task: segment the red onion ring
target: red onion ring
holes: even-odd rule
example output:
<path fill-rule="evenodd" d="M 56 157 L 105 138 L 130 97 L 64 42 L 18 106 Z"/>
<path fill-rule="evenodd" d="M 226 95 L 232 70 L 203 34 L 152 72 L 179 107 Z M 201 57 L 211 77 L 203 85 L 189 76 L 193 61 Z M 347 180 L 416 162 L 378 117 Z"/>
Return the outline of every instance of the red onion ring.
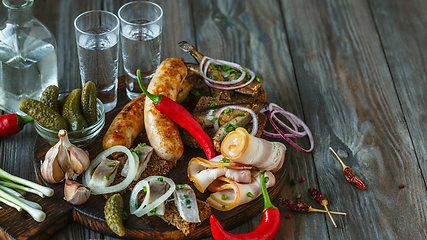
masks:
<path fill-rule="evenodd" d="M 303 121 L 293 114 L 286 111 L 274 103 L 271 103 L 261 112 L 270 111 L 269 115 L 269 119 L 271 123 L 274 128 L 278 133 L 273 133 L 263 130 L 263 134 L 269 137 L 278 138 L 282 137 L 289 143 L 300 151 L 306 153 L 310 153 L 314 148 L 314 140 L 311 132 L 307 125 Z M 290 139 L 290 137 L 296 138 L 300 138 L 306 136 L 306 134 L 309 138 L 310 144 L 310 148 L 307 150 L 302 148 Z M 292 125 L 293 129 L 288 126 L 277 118 L 275 115 L 276 113 L 280 113 L 287 118 Z M 280 130 L 278 126 L 274 122 L 273 120 L 277 121 L 283 128 L 290 132 L 286 134 Z M 302 132 L 298 132 L 298 127 L 301 127 L 305 130 Z"/>
<path fill-rule="evenodd" d="M 249 85 L 255 78 L 255 74 L 252 70 L 245 68 L 238 64 L 231 62 L 211 58 L 204 56 L 201 60 L 199 66 L 201 76 L 203 77 L 206 84 L 210 87 L 215 88 L 220 90 L 229 91 L 240 89 L 245 87 Z M 218 65 L 227 65 L 231 68 L 240 71 L 242 75 L 238 79 L 229 81 L 216 81 L 207 77 L 206 73 L 211 63 Z M 243 81 L 246 75 L 248 72 L 251 77 L 247 82 L 241 85 L 235 86 L 237 84 Z"/>
<path fill-rule="evenodd" d="M 233 109 L 237 109 L 248 112 L 251 114 L 253 121 L 253 125 L 251 133 L 254 137 L 258 130 L 258 120 L 256 114 L 252 109 L 236 105 L 228 105 L 230 106 L 225 106 L 219 109 L 215 114 L 214 118 L 217 118 L 215 122 L 214 123 L 214 129 L 216 132 L 219 128 L 219 117 L 222 112 L 226 109 L 228 108 Z"/>

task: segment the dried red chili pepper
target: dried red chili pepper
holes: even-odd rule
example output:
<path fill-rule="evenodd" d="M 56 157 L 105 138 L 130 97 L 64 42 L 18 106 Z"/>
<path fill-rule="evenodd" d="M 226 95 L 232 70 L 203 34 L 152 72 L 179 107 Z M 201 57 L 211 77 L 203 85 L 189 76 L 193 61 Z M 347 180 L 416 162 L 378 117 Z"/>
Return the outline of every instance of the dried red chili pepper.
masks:
<path fill-rule="evenodd" d="M 349 167 L 345 167 L 344 169 L 344 173 L 347 180 L 349 182 L 359 188 L 359 189 L 366 190 L 366 186 L 362 179 L 361 179 L 353 173 L 353 172 Z"/>
<path fill-rule="evenodd" d="M 264 209 L 262 221 L 252 232 L 241 234 L 231 234 L 224 230 L 220 223 L 212 213 L 210 218 L 211 230 L 213 238 L 217 240 L 221 239 L 224 240 L 230 240 L 245 239 L 250 240 L 254 239 L 265 240 L 269 240 L 274 239 L 280 229 L 281 217 L 279 210 L 271 203 L 265 183 L 264 171 L 261 171 L 260 178 L 261 185 L 264 201 Z"/>
<path fill-rule="evenodd" d="M 199 123 L 195 119 L 184 107 L 166 96 L 162 95 L 155 95 L 148 92 L 145 88 L 141 82 L 140 70 L 138 68 L 137 72 L 138 80 L 140 87 L 146 96 L 150 98 L 153 102 L 156 109 L 189 132 L 197 141 L 203 149 L 205 153 L 208 160 L 215 157 L 215 152 L 212 140 L 203 129 Z"/>
<path fill-rule="evenodd" d="M 330 213 L 327 207 L 328 203 L 328 201 L 326 197 L 318 190 L 314 188 L 309 188 L 308 190 L 309 194 L 313 197 L 315 201 L 319 203 L 323 206 L 324 206 L 333 223 L 336 228 L 337 226 Z"/>
<path fill-rule="evenodd" d="M 303 212 L 319 212 L 326 213 L 329 212 L 325 210 L 317 209 L 313 208 L 307 204 L 303 202 L 297 201 L 292 201 L 287 199 L 279 198 L 279 202 L 283 205 L 290 209 L 294 211 Z M 330 213 L 335 214 L 346 215 L 346 213 L 330 211 L 329 210 Z"/>
<path fill-rule="evenodd" d="M 0 115 L 0 137 L 4 137 L 16 134 L 17 133 L 22 130 L 22 129 L 26 123 L 33 121 L 33 117 L 22 117 L 16 114 L 8 114 L 4 115 Z"/>
<path fill-rule="evenodd" d="M 364 182 L 364 181 L 354 174 L 354 173 L 349 167 L 345 165 L 337 154 L 330 146 L 329 148 L 335 155 L 340 162 L 342 164 L 345 177 L 347 180 L 349 182 L 359 188 L 359 189 L 366 190 L 366 186 Z"/>

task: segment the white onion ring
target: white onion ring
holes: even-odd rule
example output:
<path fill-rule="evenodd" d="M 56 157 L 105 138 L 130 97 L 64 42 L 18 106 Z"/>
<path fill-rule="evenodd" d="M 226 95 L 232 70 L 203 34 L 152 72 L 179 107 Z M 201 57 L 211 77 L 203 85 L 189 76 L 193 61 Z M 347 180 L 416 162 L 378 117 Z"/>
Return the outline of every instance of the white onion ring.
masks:
<path fill-rule="evenodd" d="M 131 153 L 129 149 L 123 146 L 114 146 L 100 153 L 95 159 L 91 161 L 91 163 L 89 167 L 86 171 L 83 176 L 83 185 L 91 189 L 91 194 L 95 195 L 100 194 L 104 194 L 116 192 L 120 192 L 128 187 L 135 177 L 137 172 L 137 167 L 139 164 L 139 158 L 135 153 Z M 90 188 L 89 183 L 91 179 L 91 173 L 94 168 L 102 161 L 104 157 L 106 157 L 110 155 L 115 152 L 121 152 L 127 155 L 129 163 L 129 172 L 127 176 L 123 181 L 116 185 L 105 187 Z"/>
<path fill-rule="evenodd" d="M 130 199 L 130 213 L 136 215 L 137 217 L 141 217 L 149 212 L 153 209 L 157 207 L 171 196 L 175 190 L 176 186 L 172 179 L 166 177 L 160 176 L 151 176 L 142 180 L 136 184 L 132 191 Z M 153 180 L 157 180 L 159 178 L 163 178 L 163 181 L 167 182 L 171 186 L 166 193 L 161 196 L 151 203 L 147 205 L 148 198 L 150 191 L 149 182 Z M 142 203 L 137 209 L 136 207 L 138 203 L 138 193 L 143 189 L 144 185 L 147 189 L 147 194 Z"/>
<path fill-rule="evenodd" d="M 311 132 L 307 125 L 299 118 L 295 115 L 291 113 L 286 111 L 274 103 L 270 103 L 267 107 L 260 112 L 270 111 L 268 116 L 271 124 L 278 133 L 273 133 L 263 130 L 263 134 L 269 137 L 278 138 L 282 137 L 289 143 L 300 151 L 306 153 L 310 153 L 314 148 L 314 140 Z M 297 138 L 301 138 L 307 135 L 310 142 L 310 148 L 307 150 L 302 148 L 290 139 L 290 137 Z M 288 126 L 277 118 L 275 115 L 276 113 L 280 113 L 287 118 L 292 125 L 293 129 Z M 286 134 L 280 130 L 278 126 L 274 123 L 273 119 L 276 121 L 284 128 L 291 133 Z M 298 127 L 301 127 L 305 130 L 302 132 L 298 132 Z"/>
<path fill-rule="evenodd" d="M 236 109 L 248 112 L 251 114 L 253 121 L 253 125 L 251 133 L 254 137 L 258 130 L 258 120 L 256 114 L 252 109 L 236 105 L 228 105 L 230 106 L 225 106 L 219 109 L 215 114 L 214 118 L 218 118 L 217 119 L 214 123 L 214 127 L 215 133 L 219 128 L 219 117 L 224 110 L 228 108 L 232 109 Z"/>
<path fill-rule="evenodd" d="M 215 88 L 221 90 L 230 91 L 240 89 L 245 87 L 249 85 L 255 78 L 255 74 L 252 70 L 245 68 L 238 64 L 231 62 L 211 58 L 204 56 L 200 61 L 199 67 L 201 76 L 203 77 L 206 84 L 210 87 Z M 208 78 L 206 74 L 211 62 L 218 65 L 227 65 L 231 68 L 241 72 L 241 76 L 237 79 L 229 81 L 216 81 L 212 79 Z M 251 77 L 247 82 L 241 85 L 234 86 L 242 81 L 245 77 L 248 72 Z"/>

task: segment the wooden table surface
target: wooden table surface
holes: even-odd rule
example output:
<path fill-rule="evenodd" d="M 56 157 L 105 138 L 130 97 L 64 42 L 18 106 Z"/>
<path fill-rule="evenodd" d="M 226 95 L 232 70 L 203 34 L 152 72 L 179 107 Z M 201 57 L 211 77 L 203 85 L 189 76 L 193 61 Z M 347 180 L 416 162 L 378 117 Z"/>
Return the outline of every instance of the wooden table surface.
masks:
<path fill-rule="evenodd" d="M 292 212 L 279 204 L 276 198 L 273 202 L 281 210 L 282 222 L 277 239 L 426 239 L 427 199 L 426 189 L 427 159 L 427 127 L 426 120 L 427 98 L 424 93 L 427 87 L 427 0 L 329 0 L 171 1 L 157 1 L 164 8 L 162 58 L 176 57 L 194 61 L 177 47 L 178 42 L 184 40 L 194 44 L 198 50 L 209 56 L 239 63 L 253 70 L 263 79 L 269 102 L 274 102 L 303 119 L 314 134 L 315 148 L 311 154 L 304 154 L 290 147 L 287 156 L 291 156 L 287 182 L 278 196 L 295 200 L 299 194 L 300 199 L 314 207 L 323 208 L 306 193 L 308 188 L 313 187 L 322 191 L 329 200 L 329 210 L 348 212 L 347 216 L 333 216 L 338 226 L 334 227 L 327 215 L 319 213 L 302 213 Z M 57 40 L 61 91 L 81 87 L 73 23 L 75 17 L 86 10 L 103 9 L 116 13 L 126 1 L 100 0 L 59 0 L 55 1 L 35 0 L 32 14 L 52 31 Z M 0 139 L 0 167 L 13 174 L 36 181 L 32 160 L 37 135 L 32 123 L 17 135 Z M 101 238 L 113 239 L 74 223 L 53 235 L 53 239 L 78 239 Z M 367 183 L 367 191 L 361 191 L 345 180 L 341 166 L 329 150 L 330 146 L 337 150 L 346 164 Z M 262 220 L 260 214 L 230 232 L 239 233 L 251 231 Z M 0 6 L 0 17 L 7 17 L 6 7 Z M 290 184 L 291 179 L 297 180 L 303 176 L 306 181 Z M 296 142 L 308 147 L 307 138 Z"/>

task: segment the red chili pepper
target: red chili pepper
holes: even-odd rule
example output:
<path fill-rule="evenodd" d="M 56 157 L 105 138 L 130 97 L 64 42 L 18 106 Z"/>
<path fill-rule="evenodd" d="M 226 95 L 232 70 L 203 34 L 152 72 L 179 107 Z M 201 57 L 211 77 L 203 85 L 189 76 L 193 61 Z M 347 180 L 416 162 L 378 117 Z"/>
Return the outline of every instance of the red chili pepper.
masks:
<path fill-rule="evenodd" d="M 147 97 L 149 97 L 153 102 L 156 109 L 176 123 L 188 131 L 190 135 L 194 137 L 203 149 L 205 153 L 208 160 L 214 157 L 216 153 L 214 149 L 212 140 L 203 129 L 199 123 L 195 119 L 184 107 L 166 96 L 162 95 L 155 95 L 148 92 L 145 88 L 141 82 L 140 70 L 138 68 L 137 73 L 138 80 L 140 87 Z"/>
<path fill-rule="evenodd" d="M 23 128 L 26 123 L 33 121 L 33 117 L 22 117 L 16 114 L 7 114 L 5 115 L 1 115 L 0 118 L 0 137 L 4 137 L 16 134 L 17 133 Z"/>
<path fill-rule="evenodd" d="M 261 171 L 260 179 L 264 201 L 264 209 L 262 221 L 252 232 L 241 234 L 231 234 L 224 230 L 220 223 L 217 219 L 213 214 L 210 217 L 211 230 L 213 238 L 217 240 L 232 240 L 243 239 L 252 240 L 256 239 L 261 240 L 269 240 L 274 239 L 280 229 L 281 217 L 279 210 L 271 203 L 265 183 L 264 171 Z"/>

